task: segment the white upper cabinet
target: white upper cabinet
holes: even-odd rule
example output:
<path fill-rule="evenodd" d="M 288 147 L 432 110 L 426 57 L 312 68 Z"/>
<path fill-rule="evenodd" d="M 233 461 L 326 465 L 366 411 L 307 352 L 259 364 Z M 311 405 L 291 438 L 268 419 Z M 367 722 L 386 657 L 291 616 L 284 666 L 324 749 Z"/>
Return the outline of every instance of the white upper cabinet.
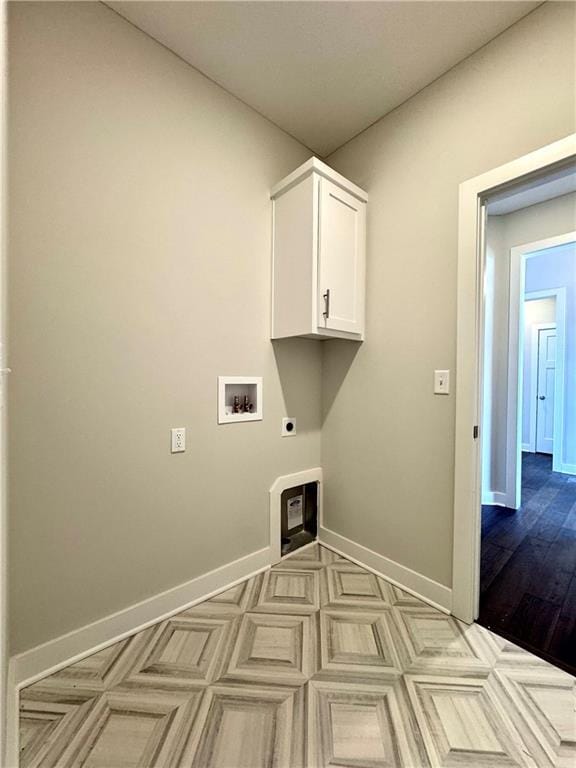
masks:
<path fill-rule="evenodd" d="M 272 339 L 301 336 L 321 339 L 333 337 L 363 340 L 364 332 L 366 193 L 317 159 L 313 157 L 272 189 L 273 211 L 273 264 Z"/>

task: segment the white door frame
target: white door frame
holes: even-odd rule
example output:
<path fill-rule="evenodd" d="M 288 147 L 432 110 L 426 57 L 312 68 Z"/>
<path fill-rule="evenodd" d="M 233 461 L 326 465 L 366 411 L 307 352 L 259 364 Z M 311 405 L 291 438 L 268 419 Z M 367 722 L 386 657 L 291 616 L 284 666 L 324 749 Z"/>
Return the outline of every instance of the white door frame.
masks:
<path fill-rule="evenodd" d="M 532 332 L 530 342 L 532 361 L 530 375 L 530 437 L 534 442 L 534 452 L 536 452 L 537 444 L 538 406 L 537 404 L 540 360 L 540 331 L 554 331 L 556 340 L 556 353 L 558 340 L 556 323 L 539 323 L 532 326 Z M 557 450 L 556 427 L 556 407 L 553 416 L 553 444 L 552 457 Z M 554 385 L 555 405 L 556 401 L 557 388 L 556 383 L 557 374 L 556 367 L 557 359 L 555 365 Z"/>
<path fill-rule="evenodd" d="M 6 89 L 7 73 L 6 50 L 6 2 L 0 2 L 0 189 L 0 765 L 7 765 L 7 745 L 8 677 L 7 585 L 7 514 L 6 491 L 6 426 L 4 374 L 8 372 L 5 361 L 6 339 L 6 195 L 7 188 L 6 179 Z"/>
<path fill-rule="evenodd" d="M 556 297 L 556 323 L 544 323 L 535 325 L 531 340 L 532 350 L 532 356 L 530 420 L 530 450 L 536 450 L 536 417 L 537 375 L 535 367 L 538 363 L 538 332 L 544 328 L 556 327 L 556 361 L 554 395 L 555 400 L 554 405 L 553 471 L 573 473 L 564 463 L 565 426 L 564 417 L 565 393 L 566 319 L 566 287 L 530 292 L 525 295 L 526 300 L 533 300 Z M 520 401 L 520 409 L 523 407 Z"/>
<path fill-rule="evenodd" d="M 458 292 L 457 297 L 457 384 L 456 409 L 453 565 L 452 590 L 452 614 L 469 623 L 477 619 L 479 608 L 481 497 L 481 438 L 478 434 L 482 413 L 482 373 L 484 294 L 484 259 L 485 199 L 490 194 L 558 167 L 576 158 L 576 133 L 462 183 L 459 190 Z"/>
<path fill-rule="evenodd" d="M 506 470 L 507 474 L 506 485 L 508 493 L 512 493 L 509 506 L 516 509 L 520 506 L 521 494 L 522 432 L 524 344 L 524 300 L 556 297 L 557 353 L 558 358 L 555 381 L 554 436 L 553 471 L 561 471 L 564 440 L 563 430 L 564 422 L 564 373 L 566 288 L 546 289 L 525 294 L 525 278 L 527 261 L 542 251 L 550 249 L 576 241 L 576 230 L 563 234 L 523 244 L 512 248 L 510 252 L 510 283 L 508 373 Z M 531 403 L 531 410 L 536 404 Z"/>

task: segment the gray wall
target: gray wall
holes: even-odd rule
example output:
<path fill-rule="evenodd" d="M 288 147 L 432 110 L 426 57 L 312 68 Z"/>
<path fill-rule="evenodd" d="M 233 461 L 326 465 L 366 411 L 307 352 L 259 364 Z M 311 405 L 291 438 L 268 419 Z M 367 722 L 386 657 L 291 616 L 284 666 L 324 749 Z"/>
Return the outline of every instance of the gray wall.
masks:
<path fill-rule="evenodd" d="M 272 346 L 269 340 L 270 272 L 270 187 L 309 157 L 310 152 L 99 3 L 14 3 L 10 9 L 9 241 L 11 382 L 10 393 L 10 511 L 11 653 L 17 653 L 268 545 L 268 488 L 277 476 L 320 464 L 321 353 L 317 341 L 288 341 Z M 264 422 L 216 426 L 217 375 L 264 375 Z M 187 426 L 188 452 L 172 456 L 169 451 L 169 428 Z M 281 416 L 298 415 L 298 437 L 288 440 L 280 438 Z"/>
<path fill-rule="evenodd" d="M 324 402 L 323 457 L 327 527 L 448 586 L 451 582 L 454 465 L 455 379 L 450 397 L 433 396 L 433 368 L 455 369 L 456 331 L 456 284 L 459 183 L 575 131 L 575 84 L 574 5 L 548 2 L 329 157 L 329 163 L 369 192 L 366 341 L 354 357 L 347 345 L 330 341 L 324 351 Z"/>
<path fill-rule="evenodd" d="M 510 252 L 513 247 L 573 231 L 576 227 L 576 192 L 504 215 L 487 217 L 486 236 L 486 262 L 487 268 L 486 291 L 487 302 L 486 311 L 485 383 L 483 421 L 483 493 L 490 491 L 506 494 L 507 452 L 508 345 L 509 326 Z M 492 503 L 487 496 L 483 502 Z"/>
<path fill-rule="evenodd" d="M 269 342 L 270 186 L 309 156 L 308 151 L 100 4 L 15 3 L 10 18 L 10 343 L 11 601 L 12 653 L 22 651 L 268 544 L 267 491 L 275 476 L 319 464 L 322 395 L 328 526 L 436 580 L 450 584 L 454 431 L 454 398 L 432 397 L 432 368 L 454 368 L 456 284 L 457 186 L 460 181 L 574 131 L 572 7 L 547 4 L 333 155 L 329 162 L 370 191 L 368 246 L 368 332 L 366 344 L 326 343 L 322 390 L 320 345 L 309 341 Z M 216 427 L 216 375 L 264 375 L 264 422 Z M 188 426 L 188 452 L 174 457 L 168 453 L 170 426 Z M 279 438 L 280 417 L 297 414 L 299 435 L 290 441 Z"/>

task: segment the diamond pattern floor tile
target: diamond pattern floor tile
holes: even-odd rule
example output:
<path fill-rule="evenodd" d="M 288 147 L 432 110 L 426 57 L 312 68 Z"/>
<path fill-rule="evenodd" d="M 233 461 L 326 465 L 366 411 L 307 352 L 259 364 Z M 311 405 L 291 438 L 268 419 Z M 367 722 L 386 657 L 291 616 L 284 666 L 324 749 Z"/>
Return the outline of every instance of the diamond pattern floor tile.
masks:
<path fill-rule="evenodd" d="M 256 604 L 252 610 L 265 613 L 302 614 L 312 614 L 320 609 L 320 571 L 316 570 L 294 569 L 287 568 L 270 570 L 264 576 Z"/>
<path fill-rule="evenodd" d="M 325 579 L 323 580 L 324 592 L 323 604 L 332 607 L 344 607 L 352 609 L 382 609 L 389 608 L 392 603 L 392 595 L 388 584 L 371 573 L 364 570 L 353 563 L 339 562 L 329 566 L 325 570 Z"/>
<path fill-rule="evenodd" d="M 21 768 L 145 768 L 324 768 L 429 768 L 522 766 L 532 768 L 572 768 L 576 763 L 576 679 L 477 625 L 466 626 L 326 548 L 316 545 L 293 554 L 272 569 L 23 689 L 20 696 Z"/>
<path fill-rule="evenodd" d="M 135 667 L 125 679 L 123 684 L 133 688 L 138 686 L 164 689 L 175 687 L 181 688 L 197 685 L 206 685 L 215 680 L 219 675 L 226 649 L 232 641 L 236 633 L 240 617 L 189 615 L 182 614 L 158 625 L 150 632 L 145 650 Z"/>
<path fill-rule="evenodd" d="M 388 685 L 367 685 L 311 681 L 309 685 L 308 714 L 308 766 L 353 766 L 360 768 L 413 767 L 427 764 L 419 733 L 414 729 L 413 717 L 404 687 L 399 680 Z"/>

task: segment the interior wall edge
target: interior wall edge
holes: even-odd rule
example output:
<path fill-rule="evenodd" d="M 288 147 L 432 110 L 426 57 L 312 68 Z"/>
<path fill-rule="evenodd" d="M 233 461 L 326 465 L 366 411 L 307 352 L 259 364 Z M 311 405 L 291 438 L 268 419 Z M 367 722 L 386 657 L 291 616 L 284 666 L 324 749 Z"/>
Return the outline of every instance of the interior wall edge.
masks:
<path fill-rule="evenodd" d="M 483 495 L 483 504 L 495 505 L 500 506 L 510 506 L 509 501 L 509 497 L 506 492 L 494 491 L 486 491 Z"/>
<path fill-rule="evenodd" d="M 303 147 L 313 156 L 323 159 L 323 157 L 312 149 L 302 140 L 281 126 L 268 116 L 217 81 L 179 54 L 172 48 L 144 29 L 140 27 L 113 7 L 105 0 L 98 0 L 99 4 L 103 6 L 106 10 L 117 15 L 122 21 L 128 24 L 140 33 L 159 45 L 184 64 L 189 67 L 213 86 L 217 87 L 244 107 L 249 109 L 276 129 Z"/>
<path fill-rule="evenodd" d="M 574 7 L 548 2 L 326 158 L 329 165 L 366 190 L 371 198 L 367 219 L 367 295 L 366 342 L 354 360 L 330 341 L 323 350 L 323 404 L 322 463 L 326 478 L 326 524 L 335 531 L 369 544 L 372 548 L 457 591 L 451 560 L 453 551 L 456 430 L 456 388 L 445 399 L 433 395 L 433 370 L 451 369 L 452 387 L 458 388 L 462 373 L 457 368 L 458 258 L 458 188 L 463 182 L 574 134 L 574 45 L 573 41 Z M 546 118 L 537 123 L 531 118 L 536 110 Z M 537 43 L 539 59 L 533 55 Z"/>
<path fill-rule="evenodd" d="M 451 589 L 411 569 L 333 531 L 321 526 L 319 530 L 319 540 L 321 544 L 344 556 L 364 568 L 441 611 L 450 614 L 452 593 Z"/>

